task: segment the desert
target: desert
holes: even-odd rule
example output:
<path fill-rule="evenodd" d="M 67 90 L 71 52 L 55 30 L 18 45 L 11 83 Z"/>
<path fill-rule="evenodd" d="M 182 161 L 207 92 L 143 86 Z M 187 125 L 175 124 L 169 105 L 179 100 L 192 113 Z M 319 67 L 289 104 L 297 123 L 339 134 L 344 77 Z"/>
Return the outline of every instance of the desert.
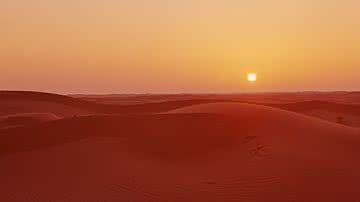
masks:
<path fill-rule="evenodd" d="M 360 202 L 360 0 L 37 0 L 0 0 L 0 202 Z"/>
<path fill-rule="evenodd" d="M 202 97 L 194 94 L 194 99 L 184 99 L 128 105 L 106 104 L 68 96 L 31 92 L 5 91 L 0 93 L 0 106 L 2 117 L 31 117 L 35 120 L 15 125 L 10 121 L 8 127 L 4 126 L 0 129 L 1 195 L 2 201 L 354 201 L 360 197 L 358 190 L 360 179 L 358 172 L 360 164 L 355 160 L 360 153 L 360 132 L 357 124 L 349 125 L 332 120 L 334 113 L 350 123 L 357 123 L 360 116 L 357 103 L 347 104 L 336 103 L 320 104 L 324 101 L 304 101 L 300 100 L 279 104 L 254 104 L 249 101 L 237 101 L 241 96 L 226 100 L 223 96 Z M 310 110 L 318 110 L 315 114 L 308 113 Z M 258 100 L 265 95 L 257 94 Z M 2 125 L 8 122 L 1 121 Z"/>

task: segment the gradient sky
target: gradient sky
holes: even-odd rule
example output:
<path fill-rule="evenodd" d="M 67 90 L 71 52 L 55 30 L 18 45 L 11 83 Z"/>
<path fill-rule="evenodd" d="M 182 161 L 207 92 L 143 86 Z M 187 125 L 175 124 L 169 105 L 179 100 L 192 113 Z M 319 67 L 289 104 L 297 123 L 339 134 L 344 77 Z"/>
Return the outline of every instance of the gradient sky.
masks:
<path fill-rule="evenodd" d="M 116 0 L 0 0 L 0 89 L 45 91 L 63 93 L 145 93 L 232 92 L 265 91 L 340 90 L 360 90 L 360 0 L 354 0 Z M 259 81 L 251 84 L 245 80 L 247 72 L 257 72 Z"/>

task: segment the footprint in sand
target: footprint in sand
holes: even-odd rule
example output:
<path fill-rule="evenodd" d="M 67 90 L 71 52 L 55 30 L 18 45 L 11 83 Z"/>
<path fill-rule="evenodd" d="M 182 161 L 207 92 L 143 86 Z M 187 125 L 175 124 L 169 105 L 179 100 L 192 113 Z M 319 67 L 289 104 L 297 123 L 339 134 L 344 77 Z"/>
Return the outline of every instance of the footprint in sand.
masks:
<path fill-rule="evenodd" d="M 254 148 L 255 149 L 250 150 L 250 153 L 252 156 L 261 157 L 266 155 L 266 150 L 264 145 L 259 145 Z"/>

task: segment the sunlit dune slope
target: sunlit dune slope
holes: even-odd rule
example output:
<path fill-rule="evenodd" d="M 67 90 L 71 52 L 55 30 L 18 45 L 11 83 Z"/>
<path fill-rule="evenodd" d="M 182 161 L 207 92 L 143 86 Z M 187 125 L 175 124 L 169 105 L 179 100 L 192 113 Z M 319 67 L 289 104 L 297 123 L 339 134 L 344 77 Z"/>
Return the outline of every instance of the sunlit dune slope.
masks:
<path fill-rule="evenodd" d="M 312 101 L 294 102 L 290 103 L 280 104 L 269 104 L 269 106 L 278 107 L 288 110 L 297 112 L 308 111 L 316 109 L 317 110 L 325 110 L 334 112 L 345 113 L 356 115 L 360 115 L 360 105 L 356 104 L 346 104 L 333 102 L 325 101 L 320 101 L 314 100 Z"/>
<path fill-rule="evenodd" d="M 360 105 L 356 104 L 347 104 L 339 103 L 324 101 L 304 101 L 306 102 L 301 102 L 282 104 L 274 104 L 268 105 L 274 107 L 296 112 L 315 117 L 330 121 L 339 123 L 350 126 L 356 127 L 360 127 Z"/>

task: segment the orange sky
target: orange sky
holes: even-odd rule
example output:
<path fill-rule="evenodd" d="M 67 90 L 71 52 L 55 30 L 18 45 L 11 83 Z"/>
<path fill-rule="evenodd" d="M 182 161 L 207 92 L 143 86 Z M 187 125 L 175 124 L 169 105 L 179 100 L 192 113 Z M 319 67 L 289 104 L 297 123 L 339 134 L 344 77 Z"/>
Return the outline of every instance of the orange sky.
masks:
<path fill-rule="evenodd" d="M 33 90 L 66 93 L 117 93 L 142 92 L 163 93 L 200 92 L 288 91 L 311 90 L 360 90 L 360 0 L 354 0 L 210 0 L 37 0 L 1 0 L 0 5 L 0 83 L 1 89 Z M 259 81 L 251 84 L 245 80 L 247 72 L 257 72 Z"/>

